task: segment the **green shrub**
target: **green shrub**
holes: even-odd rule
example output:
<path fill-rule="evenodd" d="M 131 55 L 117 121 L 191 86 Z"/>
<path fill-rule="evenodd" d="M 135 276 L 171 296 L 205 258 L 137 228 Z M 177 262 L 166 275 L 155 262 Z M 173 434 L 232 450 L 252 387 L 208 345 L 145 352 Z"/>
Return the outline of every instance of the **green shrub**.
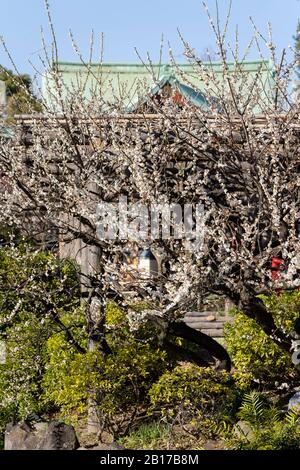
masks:
<path fill-rule="evenodd" d="M 17 247 L 9 246 L 0 250 L 0 341 L 5 344 L 6 355 L 4 363 L 0 364 L 0 436 L 9 421 L 23 419 L 32 414 L 40 414 L 47 411 L 41 398 L 42 392 L 42 381 L 46 359 L 45 355 L 47 340 L 60 329 L 45 309 L 45 299 L 54 306 L 56 315 L 60 318 L 67 315 L 71 312 L 74 318 L 74 310 L 79 304 L 79 287 L 76 267 L 69 261 L 62 262 L 51 253 L 44 253 L 33 251 L 31 247 L 21 245 Z"/>
<path fill-rule="evenodd" d="M 255 321 L 251 319 L 236 310 L 234 313 L 235 317 L 233 323 L 225 325 L 225 341 L 227 349 L 231 357 L 235 371 L 235 376 L 239 384 L 246 389 L 250 387 L 252 381 L 256 381 L 265 386 L 273 388 L 276 381 L 293 383 L 297 378 L 297 372 L 291 362 L 291 354 L 283 351 L 265 334 Z M 269 297 L 263 296 L 262 297 L 268 309 L 272 314 L 275 322 L 279 327 L 288 333 L 293 329 L 294 322 L 298 316 L 298 312 L 300 308 L 300 293 L 297 291 L 278 295 L 274 295 Z"/>
<path fill-rule="evenodd" d="M 266 400 L 262 395 L 254 392 L 245 395 L 245 396 L 237 416 L 241 420 L 250 426 L 251 432 L 247 433 L 241 432 L 238 426 L 232 427 L 228 426 L 223 428 L 223 434 L 229 448 L 237 450 L 281 450 L 300 449 L 300 429 L 299 410 L 295 409 L 285 413 L 281 412 Z"/>
<path fill-rule="evenodd" d="M 209 435 L 213 434 L 213 425 L 222 419 L 228 419 L 234 411 L 236 405 L 237 393 L 230 380 L 229 374 L 223 371 L 219 372 L 209 368 L 203 368 L 187 363 L 174 367 L 174 370 L 166 372 L 159 379 L 151 388 L 149 392 L 151 402 L 153 407 L 158 407 L 162 412 L 164 419 L 173 426 L 178 425 L 182 427 L 188 427 L 189 431 L 196 435 Z"/>
<path fill-rule="evenodd" d="M 99 416 L 106 427 L 110 427 L 112 422 L 117 423 L 116 427 L 124 430 L 139 408 L 144 408 L 149 404 L 147 392 L 151 385 L 165 369 L 167 362 L 167 354 L 157 347 L 154 336 L 149 337 L 146 328 L 134 335 L 130 332 L 129 324 L 123 311 L 110 301 L 106 313 L 106 336 L 113 353 L 106 358 L 99 352 L 95 351 L 81 354 L 76 351 L 67 340 L 61 326 L 62 321 L 67 330 L 84 350 L 88 350 L 87 324 L 84 312 L 84 306 L 80 304 L 80 293 L 78 276 L 76 266 L 68 260 L 61 262 L 54 254 L 32 251 L 32 247 L 21 245 L 17 247 L 11 246 L 0 250 L 0 303 L 1 307 L 0 324 L 0 340 L 4 340 L 6 345 L 6 363 L 0 366 L 0 436 L 9 419 L 24 419 L 33 414 L 41 414 L 54 411 L 61 413 L 65 419 L 72 420 L 87 411 L 88 400 L 96 402 Z"/>
<path fill-rule="evenodd" d="M 240 442 L 236 447 L 237 450 L 300 450 L 300 429 L 299 424 L 291 426 L 283 420 L 282 422 L 276 423 L 271 427 L 265 429 L 265 428 L 256 431 L 254 435 L 254 439 L 249 442 Z"/>
<path fill-rule="evenodd" d="M 61 334 L 53 336 L 48 340 L 47 349 L 48 360 L 43 380 L 44 396 L 44 401 L 50 405 L 52 403 L 59 407 L 63 417 L 76 419 L 80 413 L 87 413 L 88 405 L 91 400 L 96 404 L 96 408 L 102 427 L 118 436 L 127 429 L 127 425 L 138 410 L 147 406 L 147 393 L 152 384 L 166 368 L 167 362 L 166 353 L 162 350 L 145 341 L 139 341 L 130 333 L 128 328 L 124 326 L 111 333 L 107 337 L 112 353 L 105 357 L 98 351 L 93 351 L 81 354 L 72 349 Z M 122 322 L 122 315 L 116 308 L 110 306 L 110 319 L 112 323 L 112 316 Z"/>
<path fill-rule="evenodd" d="M 5 363 L 0 365 L 0 396 L 1 406 L 6 406 L 10 409 L 13 404 L 19 418 L 24 418 L 33 412 L 38 414 L 44 410 L 40 401 L 41 389 L 41 380 L 43 375 L 45 359 L 44 354 L 45 344 L 52 328 L 40 324 L 36 319 L 32 318 L 26 320 L 24 324 L 17 324 L 6 330 L 7 337 L 5 342 L 6 346 L 6 359 Z"/>

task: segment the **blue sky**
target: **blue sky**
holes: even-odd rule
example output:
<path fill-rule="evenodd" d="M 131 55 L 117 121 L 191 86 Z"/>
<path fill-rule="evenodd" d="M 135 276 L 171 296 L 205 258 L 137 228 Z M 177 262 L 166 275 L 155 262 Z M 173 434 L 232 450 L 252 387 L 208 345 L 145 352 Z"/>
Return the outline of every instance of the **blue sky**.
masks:
<path fill-rule="evenodd" d="M 144 57 L 147 50 L 155 62 L 158 58 L 161 34 L 170 42 L 177 60 L 183 60 L 182 49 L 177 33 L 178 27 L 186 38 L 200 54 L 208 47 L 214 49 L 214 42 L 202 4 L 201 0 L 55 0 L 50 1 L 59 47 L 60 60 L 72 61 L 77 60 L 69 41 L 68 32 L 70 27 L 84 54 L 88 52 L 89 34 L 92 28 L 98 37 L 102 31 L 105 36 L 105 62 L 138 62 L 134 49 L 136 46 Z M 0 0 L 0 33 L 4 38 L 20 71 L 31 73 L 32 70 L 28 60 L 38 63 L 38 52 L 41 47 L 40 26 L 48 31 L 47 18 L 42 0 Z M 262 31 L 266 32 L 266 25 L 269 20 L 272 24 L 275 43 L 281 48 L 293 43 L 293 38 L 300 13 L 300 1 L 294 0 L 233 0 L 233 9 L 229 39 L 233 36 L 236 23 L 240 27 L 241 43 L 244 47 L 251 34 L 250 15 Z M 220 13 L 223 17 L 229 0 L 219 0 Z M 8 66 L 9 62 L 2 49 L 0 49 L 0 64 Z M 206 0 L 210 9 L 214 13 L 215 0 Z M 49 35 L 46 38 L 50 45 Z M 255 58 L 254 52 L 251 58 Z"/>

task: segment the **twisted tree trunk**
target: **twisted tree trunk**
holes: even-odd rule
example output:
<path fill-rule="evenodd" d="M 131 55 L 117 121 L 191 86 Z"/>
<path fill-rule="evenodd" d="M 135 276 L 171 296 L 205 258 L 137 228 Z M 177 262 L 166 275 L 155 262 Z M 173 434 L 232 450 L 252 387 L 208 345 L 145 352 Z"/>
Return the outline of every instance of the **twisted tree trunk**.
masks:
<path fill-rule="evenodd" d="M 169 334 L 188 340 L 197 345 L 201 348 L 205 349 L 208 353 L 210 355 L 217 360 L 216 364 L 218 368 L 224 369 L 229 372 L 231 369 L 231 361 L 228 353 L 224 347 L 219 343 L 209 336 L 190 327 L 181 321 L 182 322 L 173 322 L 169 327 Z M 195 362 L 202 366 L 204 365 L 211 366 L 211 361 L 203 356 L 200 351 L 197 358 L 195 355 L 198 353 L 194 353 L 194 358 Z"/>
<path fill-rule="evenodd" d="M 273 341 L 284 351 L 289 352 L 291 349 L 292 343 L 292 339 L 276 326 L 272 315 L 267 309 L 265 305 L 262 300 L 253 295 L 249 294 L 242 294 L 239 301 L 238 306 L 243 313 L 250 318 L 254 319 L 261 328 L 268 336 Z"/>

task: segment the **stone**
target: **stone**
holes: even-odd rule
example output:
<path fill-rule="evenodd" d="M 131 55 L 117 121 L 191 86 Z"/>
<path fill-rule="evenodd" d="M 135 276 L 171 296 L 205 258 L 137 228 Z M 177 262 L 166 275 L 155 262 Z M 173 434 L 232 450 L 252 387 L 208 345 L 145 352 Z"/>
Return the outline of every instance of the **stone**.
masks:
<path fill-rule="evenodd" d="M 206 440 L 203 446 L 203 449 L 206 450 L 224 450 L 224 444 L 221 440 L 217 440 L 209 439 L 207 440 Z"/>
<path fill-rule="evenodd" d="M 87 449 L 97 446 L 99 442 L 107 444 L 111 444 L 114 440 L 114 435 L 108 432 L 104 431 L 99 432 L 95 433 L 90 433 L 86 425 L 83 427 L 78 426 L 76 430 L 76 432 L 80 445 L 80 447 Z"/>
<path fill-rule="evenodd" d="M 6 428 L 5 435 L 5 444 L 4 446 L 5 450 L 27 450 L 26 441 L 30 434 L 31 430 L 29 426 L 25 422 L 21 422 L 16 425 L 9 423 Z"/>
<path fill-rule="evenodd" d="M 209 314 L 206 318 L 205 317 L 206 321 L 212 322 L 216 320 L 216 316 L 212 314 L 210 316 Z"/>
<path fill-rule="evenodd" d="M 49 423 L 45 422 L 39 422 L 34 424 L 34 430 L 38 432 L 38 433 L 42 433 L 47 431 Z"/>
<path fill-rule="evenodd" d="M 5 450 L 76 450 L 79 446 L 74 427 L 61 422 L 54 421 L 49 423 L 45 422 L 36 423 L 30 426 L 25 422 L 21 422 L 16 424 L 8 424 L 5 433 L 5 442 L 4 446 Z"/>
<path fill-rule="evenodd" d="M 240 438 L 246 438 L 249 440 L 251 440 L 252 439 L 254 435 L 253 430 L 250 424 L 244 421 L 239 421 L 235 424 L 234 429 L 234 431 L 237 437 Z"/>
<path fill-rule="evenodd" d="M 51 449 L 68 450 L 74 450 L 78 447 L 78 443 L 75 431 L 73 426 L 63 423 L 54 421 L 49 423 L 48 427 L 46 430 L 44 438 L 41 445 L 40 449 L 51 450 Z"/>
<path fill-rule="evenodd" d="M 288 405 L 288 410 L 291 410 L 293 407 L 298 406 L 300 407 L 300 391 L 297 391 L 290 399 Z"/>

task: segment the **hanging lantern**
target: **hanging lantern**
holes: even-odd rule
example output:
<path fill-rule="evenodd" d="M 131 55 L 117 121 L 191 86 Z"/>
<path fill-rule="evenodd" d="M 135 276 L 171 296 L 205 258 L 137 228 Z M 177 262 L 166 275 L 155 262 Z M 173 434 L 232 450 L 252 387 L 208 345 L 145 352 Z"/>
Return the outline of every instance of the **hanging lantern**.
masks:
<path fill-rule="evenodd" d="M 138 269 L 142 276 L 147 278 L 155 276 L 158 274 L 158 263 L 155 256 L 154 255 L 150 249 L 151 248 L 147 248 L 142 251 L 139 257 L 138 264 Z"/>

